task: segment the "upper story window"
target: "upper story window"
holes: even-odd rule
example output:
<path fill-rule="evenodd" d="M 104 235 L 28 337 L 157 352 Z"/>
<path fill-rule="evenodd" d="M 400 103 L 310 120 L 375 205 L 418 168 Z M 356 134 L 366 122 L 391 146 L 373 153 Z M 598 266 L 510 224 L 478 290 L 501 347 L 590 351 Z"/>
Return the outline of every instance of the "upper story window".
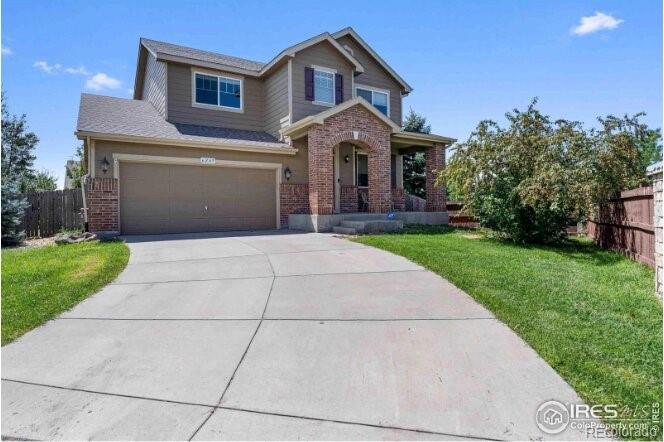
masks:
<path fill-rule="evenodd" d="M 356 86 L 355 90 L 356 96 L 359 96 L 365 99 L 380 111 L 389 117 L 389 91 L 369 87 L 365 86 Z"/>
<path fill-rule="evenodd" d="M 330 70 L 325 70 L 318 68 L 314 68 L 314 102 L 322 104 L 331 105 L 335 105 L 335 72 Z"/>
<path fill-rule="evenodd" d="M 242 84 L 242 80 L 235 78 L 206 74 L 194 72 L 194 105 L 215 106 L 224 109 L 239 111 L 243 110 Z"/>

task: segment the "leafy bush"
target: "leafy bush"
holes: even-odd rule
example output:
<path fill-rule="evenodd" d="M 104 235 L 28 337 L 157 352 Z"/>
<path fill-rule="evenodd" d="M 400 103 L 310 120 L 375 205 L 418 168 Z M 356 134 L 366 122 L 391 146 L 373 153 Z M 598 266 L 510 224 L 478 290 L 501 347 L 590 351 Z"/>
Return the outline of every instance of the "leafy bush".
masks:
<path fill-rule="evenodd" d="M 564 120 L 553 121 L 538 111 L 535 98 L 525 111 L 514 110 L 506 115 L 510 127 L 502 128 L 494 121 L 482 121 L 466 142 L 459 144 L 446 169 L 438 179 L 448 181 L 466 202 L 465 210 L 479 219 L 480 224 L 518 242 L 552 242 L 562 238 L 566 226 L 585 219 L 590 211 L 598 204 L 614 196 L 621 190 L 637 186 L 646 176 L 638 146 L 648 128 L 638 122 L 638 116 L 619 118 L 612 116 L 600 120 L 601 129 L 586 132 L 579 122 Z"/>

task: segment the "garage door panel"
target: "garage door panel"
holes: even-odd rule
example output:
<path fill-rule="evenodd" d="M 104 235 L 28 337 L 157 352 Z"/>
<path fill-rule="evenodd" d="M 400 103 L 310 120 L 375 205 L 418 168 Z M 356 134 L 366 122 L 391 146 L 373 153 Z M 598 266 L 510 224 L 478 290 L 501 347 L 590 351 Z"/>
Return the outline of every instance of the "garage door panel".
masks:
<path fill-rule="evenodd" d="M 120 167 L 121 225 L 122 232 L 128 234 L 194 232 L 247 229 L 270 229 L 276 227 L 276 183 L 274 170 L 219 167 L 210 167 L 122 162 Z"/>

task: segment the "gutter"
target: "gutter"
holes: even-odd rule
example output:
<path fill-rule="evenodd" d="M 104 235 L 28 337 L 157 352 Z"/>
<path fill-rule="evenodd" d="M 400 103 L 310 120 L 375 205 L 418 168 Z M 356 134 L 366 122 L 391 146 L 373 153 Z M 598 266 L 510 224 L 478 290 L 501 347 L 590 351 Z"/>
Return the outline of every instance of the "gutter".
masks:
<path fill-rule="evenodd" d="M 74 134 L 80 139 L 87 137 L 93 138 L 97 140 L 114 141 L 164 145 L 201 148 L 216 150 L 233 150 L 260 153 L 264 153 L 288 155 L 295 155 L 299 150 L 284 143 L 254 142 L 233 142 L 221 143 L 199 142 L 191 140 L 182 140 L 167 138 L 157 138 L 126 135 L 107 134 L 87 131 L 78 131 Z"/>

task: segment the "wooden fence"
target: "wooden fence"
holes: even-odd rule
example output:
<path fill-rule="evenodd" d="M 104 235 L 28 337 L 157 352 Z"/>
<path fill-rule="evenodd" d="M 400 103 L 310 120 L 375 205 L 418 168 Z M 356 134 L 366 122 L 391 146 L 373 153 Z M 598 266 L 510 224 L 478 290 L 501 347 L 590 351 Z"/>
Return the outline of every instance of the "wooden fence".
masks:
<path fill-rule="evenodd" d="M 655 238 L 653 222 L 654 208 L 653 187 L 642 187 L 621 192 L 620 198 L 613 200 L 599 209 L 594 219 L 588 221 L 587 228 L 587 234 L 597 242 L 601 247 L 618 251 L 638 261 L 654 267 Z"/>
<path fill-rule="evenodd" d="M 30 193 L 25 195 L 29 205 L 25 212 L 22 229 L 24 229 L 27 237 L 46 237 L 54 235 L 64 229 L 78 229 L 82 227 L 81 209 L 83 206 L 82 189 L 68 189 L 64 190 Z"/>

